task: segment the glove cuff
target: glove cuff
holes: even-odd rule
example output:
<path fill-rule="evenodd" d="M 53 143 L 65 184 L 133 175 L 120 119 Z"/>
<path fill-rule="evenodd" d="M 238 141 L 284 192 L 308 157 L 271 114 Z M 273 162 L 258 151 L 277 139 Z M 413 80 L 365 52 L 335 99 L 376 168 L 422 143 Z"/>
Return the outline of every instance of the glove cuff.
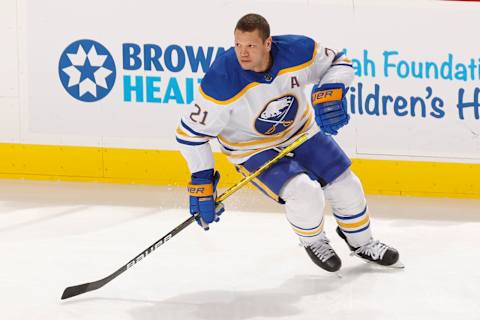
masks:
<path fill-rule="evenodd" d="M 208 197 L 214 195 L 214 188 L 213 184 L 214 176 L 214 169 L 208 169 L 198 172 L 192 173 L 191 180 L 188 185 L 187 189 L 190 195 L 194 197 Z"/>
<path fill-rule="evenodd" d="M 196 180 L 204 179 L 212 182 L 214 174 L 214 170 L 212 169 L 205 169 L 207 170 L 198 171 L 191 174 L 191 180 L 195 183 Z"/>
<path fill-rule="evenodd" d="M 334 101 L 338 101 L 342 99 L 344 95 L 345 89 L 344 84 L 340 83 L 334 83 L 330 84 L 323 84 L 319 87 L 316 87 L 319 85 L 315 85 L 312 91 L 311 100 L 313 105 Z"/>
<path fill-rule="evenodd" d="M 190 195 L 190 196 L 197 197 L 205 197 L 212 196 L 214 191 L 213 189 L 213 185 L 212 183 L 202 184 L 197 184 L 189 183 L 188 187 L 187 188 Z"/>

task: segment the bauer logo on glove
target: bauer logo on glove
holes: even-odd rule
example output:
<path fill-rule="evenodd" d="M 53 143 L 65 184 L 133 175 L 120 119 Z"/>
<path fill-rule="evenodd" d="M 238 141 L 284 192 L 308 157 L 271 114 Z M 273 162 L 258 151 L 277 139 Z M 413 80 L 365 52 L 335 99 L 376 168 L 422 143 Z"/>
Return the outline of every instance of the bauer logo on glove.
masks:
<path fill-rule="evenodd" d="M 311 102 L 315 112 L 315 120 L 318 125 L 325 134 L 332 135 L 336 135 L 339 129 L 348 123 L 350 118 L 347 112 L 345 95 L 346 91 L 344 84 L 340 83 L 332 83 L 330 84 L 314 85 L 312 89 Z"/>
<path fill-rule="evenodd" d="M 325 90 L 313 92 L 312 90 L 312 104 L 315 105 L 322 103 L 339 100 L 341 100 L 343 96 L 343 92 L 342 89 L 338 88 L 338 89 Z"/>
<path fill-rule="evenodd" d="M 207 231 L 210 223 L 219 221 L 219 217 L 224 211 L 224 207 L 222 203 L 216 202 L 216 187 L 220 179 L 220 175 L 218 171 L 214 172 L 213 168 L 206 170 L 200 171 L 192 174 L 191 181 L 188 186 L 190 209 L 190 213 L 195 216 L 199 225 Z"/>
<path fill-rule="evenodd" d="M 213 194 L 213 188 L 212 184 L 196 185 L 190 184 L 188 187 L 188 191 L 191 196 L 200 197 L 212 196 Z"/>

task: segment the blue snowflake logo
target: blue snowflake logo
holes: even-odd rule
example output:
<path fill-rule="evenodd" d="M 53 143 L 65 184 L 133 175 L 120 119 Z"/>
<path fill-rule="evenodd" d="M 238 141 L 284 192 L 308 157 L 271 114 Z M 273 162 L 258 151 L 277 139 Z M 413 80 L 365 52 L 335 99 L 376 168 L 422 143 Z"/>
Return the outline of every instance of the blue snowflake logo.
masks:
<path fill-rule="evenodd" d="M 116 70 L 113 58 L 109 51 L 101 44 L 93 40 L 83 39 L 71 43 L 63 52 L 60 58 L 59 65 L 59 75 L 62 85 L 69 94 L 76 99 L 85 102 L 94 102 L 100 100 L 109 94 L 114 85 L 116 76 Z"/>

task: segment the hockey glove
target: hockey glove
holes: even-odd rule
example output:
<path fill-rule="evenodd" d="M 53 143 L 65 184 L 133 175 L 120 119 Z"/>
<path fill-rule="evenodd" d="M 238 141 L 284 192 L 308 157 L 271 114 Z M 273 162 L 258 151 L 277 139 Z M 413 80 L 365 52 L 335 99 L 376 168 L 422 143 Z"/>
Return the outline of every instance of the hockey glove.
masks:
<path fill-rule="evenodd" d="M 214 221 L 219 222 L 219 217 L 224 211 L 224 207 L 222 203 L 216 203 L 216 187 L 220 178 L 220 175 L 218 171 L 214 173 L 214 169 L 210 169 L 193 173 L 188 188 L 189 194 L 190 214 L 196 217 L 197 223 L 205 230 L 209 229 L 208 225 Z"/>
<path fill-rule="evenodd" d="M 315 118 L 316 122 L 323 132 L 329 135 L 336 135 L 339 129 L 348 123 L 350 117 L 347 113 L 347 109 L 345 96 L 346 92 L 344 84 L 338 83 L 331 84 L 324 84 L 319 87 L 318 84 L 314 85 L 312 89 L 311 102 L 315 112 Z"/>

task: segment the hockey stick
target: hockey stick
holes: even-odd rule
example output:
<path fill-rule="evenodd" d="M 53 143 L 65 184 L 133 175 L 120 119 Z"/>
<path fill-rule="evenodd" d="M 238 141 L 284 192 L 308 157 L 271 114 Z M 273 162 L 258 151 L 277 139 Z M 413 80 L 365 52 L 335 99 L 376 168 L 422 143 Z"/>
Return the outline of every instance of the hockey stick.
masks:
<path fill-rule="evenodd" d="M 74 286 L 68 287 L 64 290 L 61 299 L 65 299 L 98 289 L 102 287 L 143 259 L 193 222 L 198 216 L 191 216 L 186 220 L 160 239 L 147 248 L 126 264 L 113 273 L 103 279 Z M 284 149 L 275 157 L 266 163 L 250 175 L 245 177 L 239 182 L 228 189 L 215 199 L 219 202 L 223 201 L 244 186 L 286 155 L 298 147 L 307 140 L 311 134 L 304 134 Z"/>

